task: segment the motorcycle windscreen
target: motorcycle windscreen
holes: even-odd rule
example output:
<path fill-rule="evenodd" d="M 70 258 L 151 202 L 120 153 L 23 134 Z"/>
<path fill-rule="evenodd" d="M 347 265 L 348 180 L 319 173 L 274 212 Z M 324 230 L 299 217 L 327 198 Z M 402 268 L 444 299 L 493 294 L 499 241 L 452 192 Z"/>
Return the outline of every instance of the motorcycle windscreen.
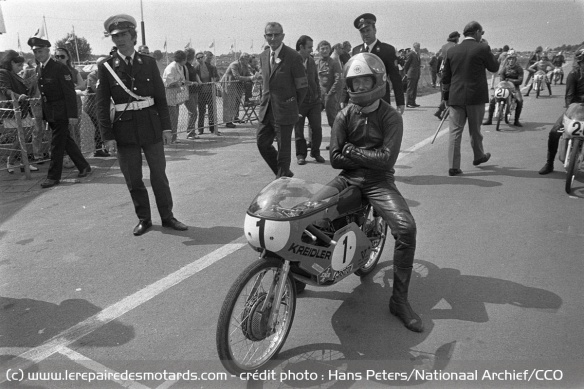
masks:
<path fill-rule="evenodd" d="M 252 202 L 248 209 L 248 214 L 264 218 L 276 220 L 289 219 L 309 214 L 318 211 L 324 207 L 328 206 L 338 200 L 338 190 L 332 187 L 295 178 L 280 178 L 273 181 L 261 190 Z"/>

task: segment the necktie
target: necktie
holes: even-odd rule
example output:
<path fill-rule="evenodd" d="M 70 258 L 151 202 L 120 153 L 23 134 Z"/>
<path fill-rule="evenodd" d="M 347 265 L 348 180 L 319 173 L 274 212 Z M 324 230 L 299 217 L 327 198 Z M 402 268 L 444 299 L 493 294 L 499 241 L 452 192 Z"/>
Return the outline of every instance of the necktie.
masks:
<path fill-rule="evenodd" d="M 126 59 L 127 64 L 129 68 L 130 73 L 132 70 L 132 58 L 129 56 L 127 56 Z"/>
<path fill-rule="evenodd" d="M 271 52 L 270 69 L 271 72 L 274 68 L 275 66 L 275 52 Z"/>
<path fill-rule="evenodd" d="M 368 52 L 369 52 L 369 46 L 367 45 L 365 45 L 365 51 Z"/>

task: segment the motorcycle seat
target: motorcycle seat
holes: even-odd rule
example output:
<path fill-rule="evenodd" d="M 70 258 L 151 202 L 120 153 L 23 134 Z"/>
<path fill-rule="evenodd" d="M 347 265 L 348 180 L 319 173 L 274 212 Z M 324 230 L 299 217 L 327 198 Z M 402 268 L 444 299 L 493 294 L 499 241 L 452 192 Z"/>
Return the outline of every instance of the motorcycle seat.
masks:
<path fill-rule="evenodd" d="M 356 186 L 350 186 L 339 194 L 339 198 L 337 206 L 337 211 L 341 214 L 349 213 L 351 211 L 355 211 L 363 206 L 363 200 L 361 190 Z"/>

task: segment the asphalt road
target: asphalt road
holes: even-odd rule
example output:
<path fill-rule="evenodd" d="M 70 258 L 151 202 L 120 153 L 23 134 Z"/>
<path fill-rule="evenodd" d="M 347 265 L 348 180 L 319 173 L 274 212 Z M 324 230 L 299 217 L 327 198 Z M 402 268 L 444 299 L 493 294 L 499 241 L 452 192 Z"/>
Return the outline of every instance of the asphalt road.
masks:
<path fill-rule="evenodd" d="M 254 128 L 225 129 L 223 137 L 207 136 L 167 149 L 167 168 L 174 199 L 176 217 L 190 226 L 186 233 L 163 229 L 153 208 L 153 229 L 138 238 L 131 231 L 137 220 L 116 160 L 90 160 L 96 173 L 76 184 L 73 172 L 63 184 L 45 191 L 37 187 L 42 173 L 33 180 L 1 176 L 0 269 L 0 388 L 21 374 L 61 373 L 49 381 L 24 380 L 18 387 L 35 388 L 129 387 L 134 388 L 312 387 L 359 388 L 411 385 L 431 388 L 454 387 L 582 387 L 584 350 L 582 283 L 584 242 L 584 177 L 580 174 L 571 197 L 564 192 L 564 169 L 558 162 L 554 173 L 541 177 L 537 172 L 545 162 L 548 130 L 563 110 L 563 86 L 553 86 L 553 96 L 526 97 L 521 129 L 505 125 L 500 133 L 492 126 L 483 127 L 485 149 L 494 155 L 488 163 L 474 168 L 467 132 L 462 140 L 463 176 L 448 177 L 447 133 L 443 130 L 434 144 L 429 144 L 439 122 L 433 115 L 439 95 L 419 97 L 420 108 L 407 110 L 404 116 L 404 139 L 396 173 L 398 186 L 409 204 L 418 226 L 418 244 L 409 300 L 427 325 L 424 334 L 409 333 L 388 311 L 387 305 L 391 292 L 393 239 L 389 239 L 375 274 L 362 280 L 354 275 L 329 288 L 308 288 L 299 300 L 293 327 L 270 377 L 250 383 L 228 375 L 217 360 L 215 333 L 220 306 L 228 289 L 242 269 L 257 258 L 242 236 L 245 211 L 256 193 L 274 178 L 256 149 Z M 326 164 L 292 165 L 296 177 L 324 183 L 339 173 L 331 168 L 323 145 Z M 95 381 L 90 385 L 80 380 L 103 372 L 158 372 L 155 378 Z M 209 381 L 183 381 L 171 376 L 170 372 L 208 373 Z M 73 379 L 64 380 L 64 372 L 86 373 Z M 331 130 L 325 125 L 325 142 Z"/>

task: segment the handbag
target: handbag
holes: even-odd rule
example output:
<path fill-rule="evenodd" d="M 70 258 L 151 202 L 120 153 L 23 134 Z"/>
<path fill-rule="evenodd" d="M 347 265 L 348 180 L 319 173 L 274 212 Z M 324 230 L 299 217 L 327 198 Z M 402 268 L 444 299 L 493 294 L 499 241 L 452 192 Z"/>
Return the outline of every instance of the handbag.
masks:
<path fill-rule="evenodd" d="M 169 106 L 175 106 L 183 103 L 189 99 L 189 93 L 188 88 L 182 86 L 179 87 L 174 87 L 166 88 L 166 92 L 167 104 Z"/>

